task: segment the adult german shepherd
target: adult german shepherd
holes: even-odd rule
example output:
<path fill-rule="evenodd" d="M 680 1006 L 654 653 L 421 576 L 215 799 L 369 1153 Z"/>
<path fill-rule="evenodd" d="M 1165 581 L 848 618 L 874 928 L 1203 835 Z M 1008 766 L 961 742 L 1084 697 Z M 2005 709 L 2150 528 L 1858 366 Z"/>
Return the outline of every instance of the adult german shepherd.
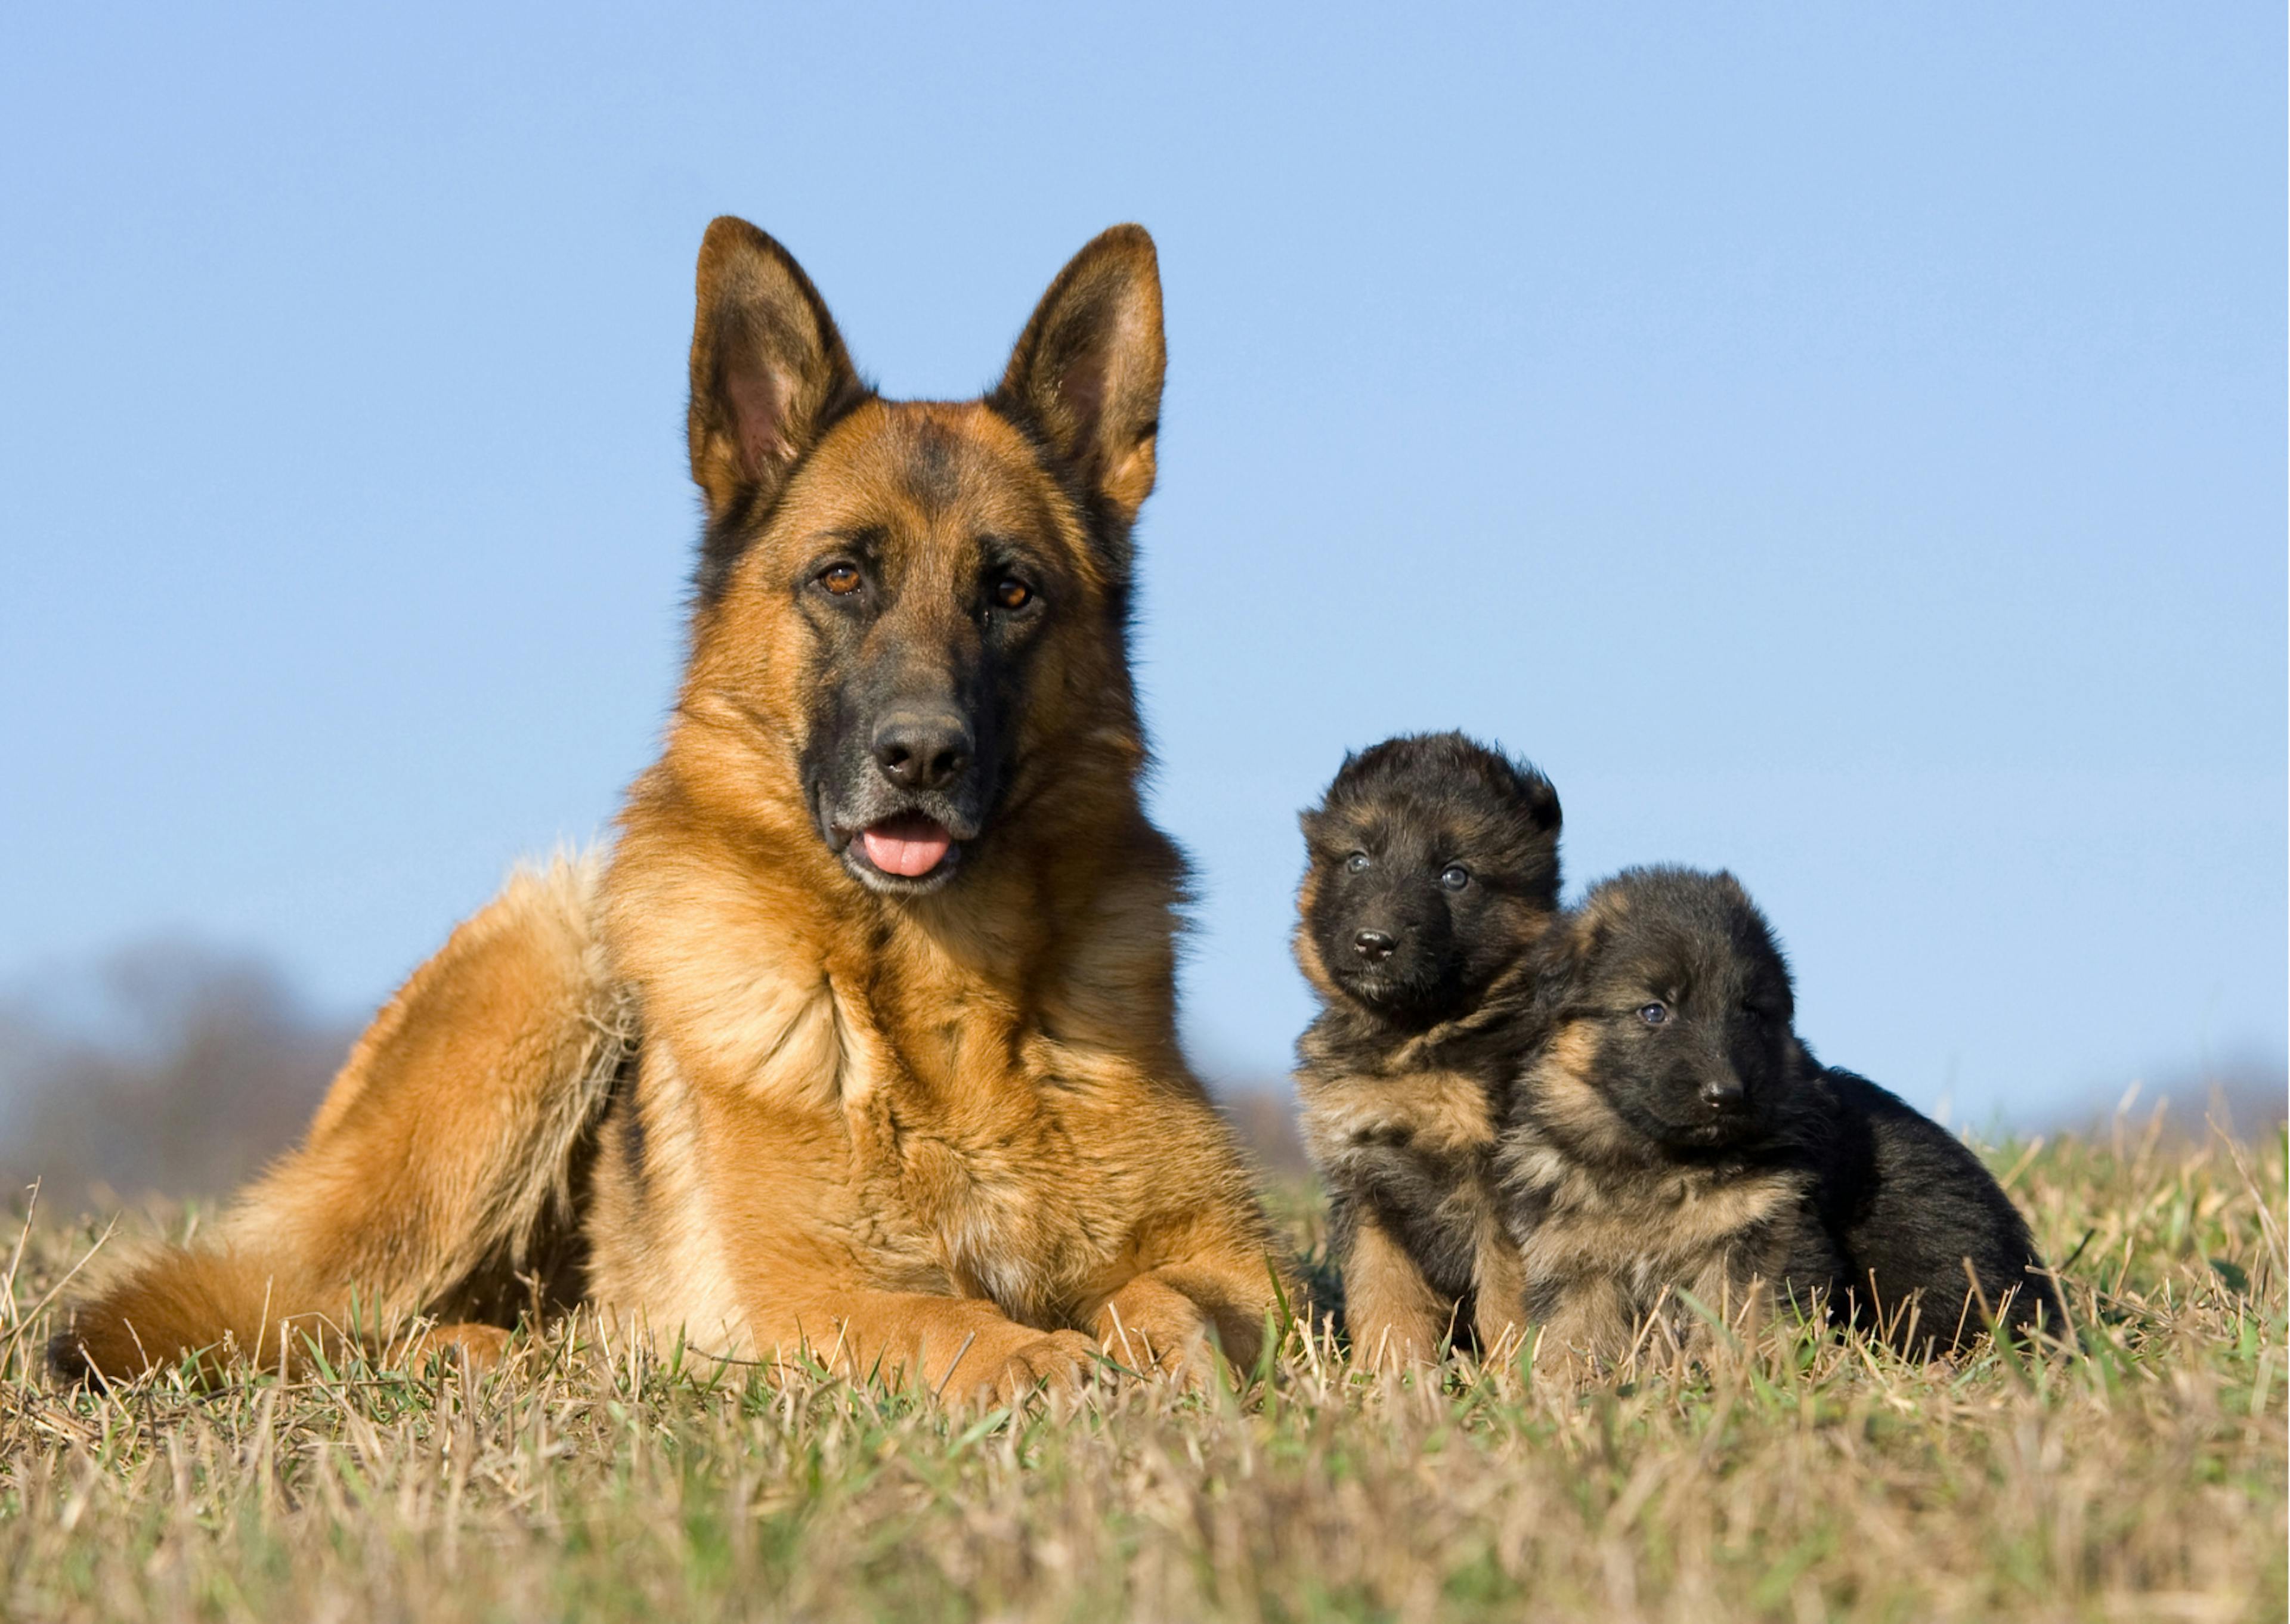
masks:
<path fill-rule="evenodd" d="M 1051 284 L 992 393 L 968 403 L 885 401 L 858 376 L 820 295 L 781 245 L 741 220 L 714 221 L 700 250 L 688 424 L 691 466 L 706 503 L 687 670 L 661 757 L 630 789 L 608 868 L 566 864 L 516 879 L 408 981 L 355 1049 L 300 1148 L 248 1191 L 203 1244 L 125 1260 L 72 1312 L 50 1352 L 63 1375 L 128 1375 L 198 1350 L 291 1364 L 308 1340 L 391 1334 L 427 1316 L 482 1356 L 524 1306 L 590 1299 L 625 1326 L 723 1356 L 772 1359 L 804 1347 L 843 1370 L 965 1393 L 1074 1380 L 1098 1357 L 1197 1373 L 1210 1336 L 1239 1362 L 1255 1357 L 1280 1274 L 1245 1160 L 1181 1056 L 1173 1023 L 1173 944 L 1182 861 L 1140 805 L 1145 747 L 1127 665 L 1133 519 L 1153 484 L 1165 354 L 1156 251 L 1141 228 L 1117 226 L 1089 244 Z"/>

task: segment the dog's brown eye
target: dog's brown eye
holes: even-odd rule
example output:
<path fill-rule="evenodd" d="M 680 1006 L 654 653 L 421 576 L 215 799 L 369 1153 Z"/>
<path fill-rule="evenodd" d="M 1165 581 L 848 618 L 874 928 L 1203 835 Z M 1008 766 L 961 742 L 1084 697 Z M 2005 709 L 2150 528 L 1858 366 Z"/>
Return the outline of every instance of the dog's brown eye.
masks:
<path fill-rule="evenodd" d="M 861 583 L 861 572 L 854 567 L 847 564 L 836 564 L 824 570 L 818 579 L 829 593 L 838 596 L 848 596 L 857 590 Z"/>
<path fill-rule="evenodd" d="M 1639 1018 L 1648 1026 L 1658 1026 L 1665 1023 L 1669 1017 L 1669 1012 L 1665 1005 L 1658 1001 L 1641 1006 L 1637 1012 Z"/>
<path fill-rule="evenodd" d="M 1033 599 L 1034 592 L 1029 584 L 1014 577 L 1005 577 L 995 588 L 995 601 L 997 606 L 1005 612 L 1014 612 L 1023 608 Z"/>

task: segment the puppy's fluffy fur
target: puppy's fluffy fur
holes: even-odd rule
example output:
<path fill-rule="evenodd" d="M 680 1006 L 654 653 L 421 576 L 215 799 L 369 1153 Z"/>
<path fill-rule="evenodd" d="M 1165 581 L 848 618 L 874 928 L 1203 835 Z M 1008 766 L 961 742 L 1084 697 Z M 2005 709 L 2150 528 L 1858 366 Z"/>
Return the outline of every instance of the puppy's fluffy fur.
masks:
<path fill-rule="evenodd" d="M 1541 774 L 1455 732 L 1393 739 L 1347 759 L 1319 806 L 1301 817 L 1310 860 L 1300 895 L 1295 953 L 1323 1007 L 1301 1040 L 1298 1080 L 1304 1142 L 1330 1193 L 1333 1248 L 1343 1273 L 1348 1331 L 1357 1356 L 1393 1362 L 1428 1357 L 1449 1337 L 1490 1349 L 1516 1319 L 1520 1295 L 1515 1251 L 1502 1233 L 1493 1201 L 1491 1157 L 1501 1114 L 1501 1087 L 1516 1065 L 1515 1022 L 1532 988 L 1524 956 L 1556 916 L 1561 812 L 1556 791 Z"/>
<path fill-rule="evenodd" d="M 1727 1315 L 1774 1291 L 1872 1328 L 1907 1353 L 1955 1350 L 1990 1326 L 2064 1328 L 2060 1303 L 2020 1213 L 1975 1156 L 1946 1132 L 1871 1082 L 1821 1066 L 1794 1034 L 1790 975 L 1766 921 L 1732 876 L 1657 868 L 1629 871 L 1601 884 L 1550 932 L 1537 957 L 1536 1044 L 1513 1091 L 1497 1163 L 1505 1220 L 1521 1252 L 1526 1314 L 1557 1346 L 1597 1357 L 1619 1357 L 1649 1328 L 1690 1345 L 1702 1331 L 1680 1291 Z"/>

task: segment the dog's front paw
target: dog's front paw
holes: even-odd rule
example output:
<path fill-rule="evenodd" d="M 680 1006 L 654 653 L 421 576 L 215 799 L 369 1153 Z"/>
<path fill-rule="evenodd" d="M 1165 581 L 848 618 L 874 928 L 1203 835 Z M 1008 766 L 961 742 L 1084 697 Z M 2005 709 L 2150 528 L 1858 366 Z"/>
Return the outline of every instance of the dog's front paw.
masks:
<path fill-rule="evenodd" d="M 423 1337 L 424 1350 L 440 1352 L 474 1375 L 492 1371 L 503 1363 L 511 1332 L 495 1325 L 465 1322 L 435 1327 Z"/>
<path fill-rule="evenodd" d="M 1098 1344 L 1078 1332 L 1061 1331 L 1037 1336 L 1009 1349 L 991 1370 L 981 1367 L 970 1392 L 974 1399 L 1011 1404 L 1021 1403 L 1039 1391 L 1051 1391 L 1069 1394 L 1079 1390 L 1100 1363 Z"/>
<path fill-rule="evenodd" d="M 1208 1353 L 1213 1326 L 1202 1309 L 1184 1295 L 1156 1282 L 1137 1282 L 1115 1295 L 1096 1316 L 1094 1325 L 1100 1348 L 1118 1364 L 1140 1374 L 1160 1374 L 1190 1387 L 1201 1384 L 1213 1364 Z"/>

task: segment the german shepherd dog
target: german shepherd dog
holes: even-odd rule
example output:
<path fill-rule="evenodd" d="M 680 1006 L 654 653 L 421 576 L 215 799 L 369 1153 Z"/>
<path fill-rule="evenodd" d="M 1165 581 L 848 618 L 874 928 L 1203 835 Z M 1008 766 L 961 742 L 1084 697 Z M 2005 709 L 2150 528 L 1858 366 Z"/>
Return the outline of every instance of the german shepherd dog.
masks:
<path fill-rule="evenodd" d="M 1777 1290 L 1802 1308 L 1858 1323 L 1912 1355 L 1958 1350 L 1990 1326 L 2065 1328 L 2061 1305 L 2021 1214 L 1968 1148 L 1889 1093 L 1855 1075 L 1822 1068 L 1794 1032 L 1791 976 L 1765 919 L 1731 875 L 1647 868 L 1601 883 L 1553 932 L 1541 958 L 1540 1037 L 1514 1091 L 1498 1160 L 1508 1223 L 1522 1251 L 1527 1314 L 1559 1348 L 1607 1360 L 1623 1356 L 1650 1330 L 1690 1347 L 1708 1333 L 1679 1291 L 1718 1315 L 1756 1308 Z"/>
<path fill-rule="evenodd" d="M 1356 1357 L 1389 1364 L 1426 1359 L 1448 1338 L 1490 1353 L 1519 1316 L 1517 1255 L 1496 1216 L 1491 1157 L 1533 982 L 1525 956 L 1557 912 L 1561 809 L 1554 787 L 1537 771 L 1453 732 L 1395 739 L 1347 758 L 1319 805 L 1301 816 L 1309 855 L 1293 949 L 1323 1007 L 1300 1041 L 1297 1078 L 1304 1142 L 1330 1194 L 1332 1252 L 1341 1268 L 1347 1329 Z"/>
<path fill-rule="evenodd" d="M 1156 251 L 1142 228 L 1117 226 L 1089 244 L 1053 282 L 991 393 L 965 403 L 891 402 L 861 380 L 810 279 L 770 236 L 729 217 L 710 225 L 699 254 L 688 424 L 691 467 L 705 506 L 686 671 L 661 758 L 629 790 L 608 869 L 568 865 L 516 880 L 411 979 L 356 1048 L 300 1149 L 247 1192 L 209 1243 L 145 1257 L 78 1305 L 52 1350 L 62 1373 L 125 1375 L 204 1349 L 290 1362 L 307 1340 L 455 1320 L 442 1334 L 484 1357 L 523 1302 L 590 1300 L 621 1324 L 725 1359 L 814 1356 L 843 1370 L 960 1396 L 1076 1380 L 1100 1358 L 1199 1375 L 1210 1340 L 1249 1362 L 1284 1287 L 1247 1164 L 1179 1051 L 1172 975 L 1181 859 L 1141 807 L 1143 740 L 1128 665 L 1133 521 L 1152 486 L 1165 356 Z"/>

